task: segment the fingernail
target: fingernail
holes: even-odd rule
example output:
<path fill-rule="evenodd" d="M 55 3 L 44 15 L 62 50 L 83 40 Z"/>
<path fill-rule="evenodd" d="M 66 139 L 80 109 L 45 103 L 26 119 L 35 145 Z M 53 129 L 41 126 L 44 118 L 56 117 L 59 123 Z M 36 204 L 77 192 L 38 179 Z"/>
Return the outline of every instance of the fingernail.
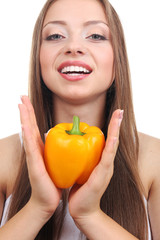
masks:
<path fill-rule="evenodd" d="M 26 95 L 20 95 L 20 98 L 22 102 L 23 102 Z"/>
<path fill-rule="evenodd" d="M 120 127 L 123 117 L 124 110 L 121 110 L 119 114 L 119 127 Z"/>
<path fill-rule="evenodd" d="M 22 103 L 23 101 L 23 95 L 20 95 L 20 99 Z"/>

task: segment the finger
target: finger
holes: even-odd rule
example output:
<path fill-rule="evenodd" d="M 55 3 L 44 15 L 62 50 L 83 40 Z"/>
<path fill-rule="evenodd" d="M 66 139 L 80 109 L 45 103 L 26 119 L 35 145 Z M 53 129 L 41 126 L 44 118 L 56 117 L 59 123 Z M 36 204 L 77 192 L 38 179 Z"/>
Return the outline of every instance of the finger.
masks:
<path fill-rule="evenodd" d="M 26 107 L 26 109 L 28 113 L 28 117 L 30 121 L 30 128 L 32 128 L 32 131 L 35 136 L 39 142 L 40 145 L 43 145 L 43 141 L 42 141 L 38 126 L 37 127 L 37 123 L 35 115 L 34 109 L 28 97 L 29 96 L 22 96 L 21 98 L 22 102 Z"/>
<path fill-rule="evenodd" d="M 30 122 L 30 118 L 26 107 L 24 104 L 19 104 L 20 116 L 22 128 L 22 134 L 25 147 L 26 146 L 30 146 L 25 148 L 27 149 L 25 150 L 32 149 L 32 146 L 34 146 L 33 142 L 34 138 L 34 135 L 32 131 L 32 126 Z"/>
<path fill-rule="evenodd" d="M 119 139 L 120 126 L 123 118 L 123 110 L 117 109 L 113 114 L 110 123 L 109 122 L 108 133 L 106 142 L 102 155 L 101 165 L 102 163 L 104 166 L 104 167 L 108 168 L 108 167 L 113 165 L 114 160 L 116 152 L 118 147 Z"/>
<path fill-rule="evenodd" d="M 114 111 L 111 118 L 108 128 L 108 137 L 111 136 L 115 137 L 119 137 L 119 128 L 121 124 L 123 117 L 123 113 L 124 111 L 119 109 L 115 111 Z"/>
<path fill-rule="evenodd" d="M 20 116 L 22 127 L 22 134 L 25 147 L 26 152 L 31 153 L 35 151 L 35 149 L 40 151 L 42 154 L 43 147 L 43 143 L 40 136 L 38 128 L 36 124 L 33 125 L 32 120 L 31 122 L 30 114 L 28 110 L 26 105 L 24 104 L 19 104 Z M 35 128 L 37 128 L 37 133 L 35 133 Z"/>
<path fill-rule="evenodd" d="M 20 115 L 20 119 L 22 128 L 26 127 L 24 126 L 29 126 L 30 124 L 30 120 L 26 106 L 23 104 L 19 104 L 18 107 L 19 107 Z"/>
<path fill-rule="evenodd" d="M 30 123 L 32 124 L 33 129 L 39 132 L 38 128 L 37 127 L 37 123 L 35 115 L 34 109 L 32 105 L 28 96 L 21 96 L 22 103 L 25 105 L 28 112 L 28 115 L 30 119 Z"/>
<path fill-rule="evenodd" d="M 36 176 L 35 173 L 37 172 L 43 174 L 45 173 L 45 169 L 43 159 L 42 160 L 43 152 L 43 146 L 39 144 L 39 142 L 33 133 L 33 129 L 30 126 L 30 120 L 28 111 L 25 105 L 23 104 L 19 104 L 20 115 L 22 126 L 22 134 L 24 146 L 27 158 L 26 157 L 27 163 L 30 177 L 31 176 Z"/>
<path fill-rule="evenodd" d="M 25 136 L 24 140 L 26 148 L 26 153 L 27 151 L 29 155 L 31 153 L 34 151 L 39 151 L 42 155 L 43 153 L 43 151 L 44 145 L 42 140 L 40 134 L 37 124 L 35 115 L 33 107 L 28 97 L 26 96 L 21 96 L 22 104 L 19 104 L 20 115 L 22 127 L 22 134 L 23 132 Z"/>
<path fill-rule="evenodd" d="M 97 193 L 98 190 L 100 194 L 102 194 L 108 185 L 110 181 L 113 174 L 114 165 L 114 161 L 116 153 L 118 147 L 119 133 L 120 126 L 123 116 L 123 111 L 122 111 L 118 109 L 113 113 L 108 129 L 108 134 L 105 146 L 103 150 L 101 159 L 99 163 L 95 168 L 89 178 L 87 182 L 87 186 L 89 186 L 90 190 L 92 187 L 93 191 L 93 192 Z"/>

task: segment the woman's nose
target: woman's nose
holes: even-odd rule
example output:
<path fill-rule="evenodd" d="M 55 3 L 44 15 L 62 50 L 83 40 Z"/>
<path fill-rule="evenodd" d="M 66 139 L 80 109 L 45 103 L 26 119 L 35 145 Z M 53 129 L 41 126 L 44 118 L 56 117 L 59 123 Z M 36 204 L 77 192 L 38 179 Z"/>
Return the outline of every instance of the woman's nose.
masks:
<path fill-rule="evenodd" d="M 67 45 L 66 43 L 65 49 L 64 51 L 66 55 L 84 55 L 86 53 L 86 49 L 82 43 L 78 41 L 74 40 L 75 41 L 71 40 L 73 41 L 69 41 Z"/>
<path fill-rule="evenodd" d="M 72 55 L 70 54 L 77 55 L 83 55 L 84 53 L 84 51 L 82 49 L 78 48 L 72 48 L 68 49 L 65 53 L 65 54 L 69 54 Z"/>

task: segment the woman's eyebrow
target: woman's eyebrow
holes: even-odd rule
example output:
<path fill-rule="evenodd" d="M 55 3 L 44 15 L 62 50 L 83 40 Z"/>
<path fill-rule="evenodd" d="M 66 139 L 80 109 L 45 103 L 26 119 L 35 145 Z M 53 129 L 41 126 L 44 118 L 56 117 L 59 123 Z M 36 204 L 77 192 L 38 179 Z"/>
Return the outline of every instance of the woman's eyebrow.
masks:
<path fill-rule="evenodd" d="M 91 20 L 86 22 L 85 21 L 84 26 L 92 25 L 101 24 L 101 23 L 107 25 L 105 26 L 109 27 L 107 22 L 106 22 L 99 20 Z"/>
<path fill-rule="evenodd" d="M 64 21 L 58 20 L 54 21 L 50 21 L 43 26 L 43 30 L 48 24 L 55 24 L 64 25 L 64 26 L 68 24 Z"/>
<path fill-rule="evenodd" d="M 106 22 L 99 20 L 91 20 L 86 22 L 82 25 L 86 26 L 100 24 L 105 24 L 108 28 L 108 24 Z M 65 26 L 67 26 L 67 22 L 60 20 L 53 20 L 55 21 L 50 21 L 43 26 L 43 30 L 48 24 L 57 24 Z"/>

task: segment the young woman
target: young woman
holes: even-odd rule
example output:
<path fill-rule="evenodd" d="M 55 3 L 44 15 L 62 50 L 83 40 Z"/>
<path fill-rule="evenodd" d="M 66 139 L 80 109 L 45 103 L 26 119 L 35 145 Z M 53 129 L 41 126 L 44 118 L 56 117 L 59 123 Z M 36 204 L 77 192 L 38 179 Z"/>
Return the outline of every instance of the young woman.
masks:
<path fill-rule="evenodd" d="M 132 102 L 129 71 L 127 56 L 122 28 L 118 16 L 108 1 L 104 0 L 48 0 L 41 12 L 36 24 L 33 37 L 29 89 L 29 98 L 22 95 L 22 102 L 19 106 L 22 126 L 22 134 L 16 134 L 0 141 L 0 210 L 1 218 L 0 239 L 20 240 L 43 239 L 64 239 L 117 240 L 131 240 L 138 239 L 143 240 L 160 239 L 160 231 L 159 227 L 160 217 L 160 141 L 156 139 L 137 132 L 135 122 Z M 106 138 L 106 142 L 100 162 L 91 174 L 87 182 L 83 186 L 75 185 L 69 190 L 58 189 L 50 179 L 44 165 L 43 159 L 44 141 L 44 134 L 52 127 L 58 123 L 65 122 L 72 122 L 73 115 L 78 115 L 81 121 L 97 126 L 102 129 Z"/>

